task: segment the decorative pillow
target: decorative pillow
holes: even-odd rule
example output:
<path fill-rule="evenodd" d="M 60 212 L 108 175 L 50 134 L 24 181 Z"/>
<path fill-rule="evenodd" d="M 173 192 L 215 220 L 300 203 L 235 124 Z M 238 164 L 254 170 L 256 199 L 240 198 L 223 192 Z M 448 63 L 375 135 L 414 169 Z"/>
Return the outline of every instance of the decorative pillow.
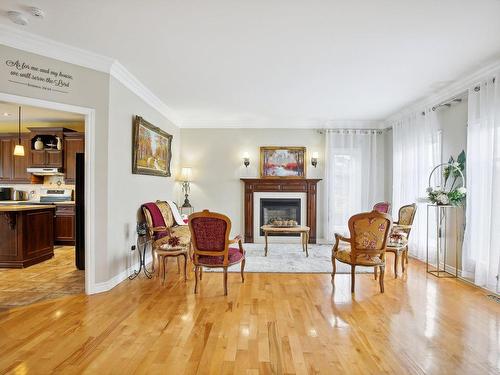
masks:
<path fill-rule="evenodd" d="M 165 224 L 167 228 L 173 227 L 175 223 L 173 215 L 170 207 L 168 203 L 164 201 L 157 201 L 156 204 L 158 207 L 163 217 Z"/>

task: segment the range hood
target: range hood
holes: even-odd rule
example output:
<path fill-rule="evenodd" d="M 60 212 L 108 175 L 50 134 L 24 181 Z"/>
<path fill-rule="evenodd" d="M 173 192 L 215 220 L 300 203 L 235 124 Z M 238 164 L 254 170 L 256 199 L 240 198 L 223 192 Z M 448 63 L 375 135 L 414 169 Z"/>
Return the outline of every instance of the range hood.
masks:
<path fill-rule="evenodd" d="M 49 168 L 42 167 L 38 168 L 27 168 L 27 172 L 37 176 L 60 176 L 64 175 L 61 168 Z"/>

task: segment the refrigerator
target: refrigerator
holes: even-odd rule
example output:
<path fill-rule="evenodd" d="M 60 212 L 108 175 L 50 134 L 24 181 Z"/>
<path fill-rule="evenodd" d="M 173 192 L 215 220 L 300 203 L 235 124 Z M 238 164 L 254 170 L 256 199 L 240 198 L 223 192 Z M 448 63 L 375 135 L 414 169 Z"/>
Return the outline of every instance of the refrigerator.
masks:
<path fill-rule="evenodd" d="M 75 246 L 75 260 L 76 268 L 80 270 L 85 270 L 85 153 L 76 153 L 76 171 L 75 194 L 75 233 L 76 237 Z"/>

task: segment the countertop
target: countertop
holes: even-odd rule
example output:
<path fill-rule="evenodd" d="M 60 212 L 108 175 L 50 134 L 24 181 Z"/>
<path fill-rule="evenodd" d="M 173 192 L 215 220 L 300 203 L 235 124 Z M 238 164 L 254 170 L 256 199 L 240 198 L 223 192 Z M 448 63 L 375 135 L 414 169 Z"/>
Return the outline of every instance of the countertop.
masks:
<path fill-rule="evenodd" d="M 75 205 L 75 201 L 70 201 L 54 202 L 50 202 L 30 201 L 0 201 L 0 205 L 53 205 L 57 206 L 68 205 Z"/>
<path fill-rule="evenodd" d="M 31 204 L 33 205 L 27 204 L 20 205 L 12 204 L 0 204 L 0 212 L 8 212 L 29 211 L 34 210 L 53 209 L 57 207 L 55 205 L 45 204 Z"/>

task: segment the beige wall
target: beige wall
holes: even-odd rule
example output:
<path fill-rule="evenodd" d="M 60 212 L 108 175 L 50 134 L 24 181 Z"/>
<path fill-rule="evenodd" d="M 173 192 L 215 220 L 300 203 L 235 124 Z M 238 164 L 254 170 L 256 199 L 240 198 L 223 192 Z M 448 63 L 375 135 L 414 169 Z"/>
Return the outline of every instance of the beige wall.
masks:
<path fill-rule="evenodd" d="M 175 182 L 173 177 L 168 178 L 155 176 L 137 175 L 131 173 L 132 157 L 132 121 L 135 115 L 139 115 L 149 122 L 160 128 L 173 136 L 172 146 L 173 156 L 171 164 L 172 176 L 175 176 L 179 159 L 180 141 L 180 130 L 163 116 L 130 91 L 112 76 L 110 80 L 109 115 L 109 144 L 110 156 L 108 160 L 108 184 L 109 188 L 108 211 L 108 225 L 110 232 L 108 239 L 108 266 L 111 274 L 118 274 L 133 264 L 137 259 L 137 253 L 132 254 L 130 250 L 131 245 L 135 244 L 135 235 L 137 216 L 138 211 L 142 203 L 159 199 L 166 200 L 174 199 Z"/>
<path fill-rule="evenodd" d="M 136 113 L 174 136 L 173 143 L 174 156 L 173 161 L 174 172 L 179 159 L 180 135 L 179 129 L 108 74 L 0 45 L 0 92 L 27 97 L 91 108 L 95 110 L 95 204 L 95 217 L 93 222 L 96 239 L 95 278 L 96 283 L 105 283 L 124 272 L 132 262 L 130 247 L 135 241 L 135 226 L 139 205 L 146 201 L 158 199 L 172 199 L 175 185 L 173 178 L 164 178 L 151 176 L 131 175 L 132 133 L 132 118 Z M 11 68 L 6 66 L 5 60 L 20 60 L 34 65 L 64 72 L 72 75 L 73 79 L 67 93 L 61 93 L 9 82 Z"/>
<path fill-rule="evenodd" d="M 95 152 L 96 166 L 95 185 L 99 190 L 99 194 L 95 194 L 96 213 L 94 224 L 94 231 L 96 238 L 96 268 L 95 272 L 96 282 L 103 282 L 109 280 L 109 274 L 106 260 L 107 256 L 107 195 L 108 169 L 107 165 L 108 153 L 108 110 L 109 88 L 109 75 L 104 73 L 12 48 L 0 45 L 0 88 L 0 92 L 21 96 L 91 108 L 95 109 L 95 133 L 96 137 Z M 5 64 L 5 60 L 18 60 L 29 64 L 61 71 L 72 75 L 73 79 L 67 93 L 61 93 L 54 91 L 49 91 L 20 84 L 9 82 L 12 77 L 10 73 L 11 69 Z"/>
<path fill-rule="evenodd" d="M 467 149 L 467 129 L 468 105 L 466 100 L 458 104 L 454 104 L 450 107 L 442 107 L 438 110 L 437 117 L 442 133 L 442 162 L 448 162 L 450 156 L 456 158 L 461 151 Z M 450 251 L 447 255 L 447 265 L 455 268 L 455 249 L 458 249 L 458 260 L 459 270 L 461 267 L 461 260 L 463 237 L 464 233 L 465 209 L 450 209 L 449 220 L 447 226 L 447 241 Z"/>
<path fill-rule="evenodd" d="M 181 129 L 182 144 L 181 149 L 181 165 L 193 167 L 193 181 L 191 189 L 191 202 L 196 210 L 208 209 L 226 214 L 231 218 L 233 227 L 233 234 L 243 234 L 243 184 L 239 179 L 245 177 L 259 177 L 259 146 L 305 146 L 308 152 L 307 161 L 307 178 L 324 178 L 324 135 L 319 134 L 316 130 L 292 129 Z M 323 180 L 318 184 L 318 238 L 323 238 L 322 228 L 323 216 Z M 313 152 L 319 152 L 319 163 L 317 168 L 310 166 L 310 156 Z M 250 155 L 251 163 L 248 168 L 243 167 L 242 154 L 246 150 Z"/>

